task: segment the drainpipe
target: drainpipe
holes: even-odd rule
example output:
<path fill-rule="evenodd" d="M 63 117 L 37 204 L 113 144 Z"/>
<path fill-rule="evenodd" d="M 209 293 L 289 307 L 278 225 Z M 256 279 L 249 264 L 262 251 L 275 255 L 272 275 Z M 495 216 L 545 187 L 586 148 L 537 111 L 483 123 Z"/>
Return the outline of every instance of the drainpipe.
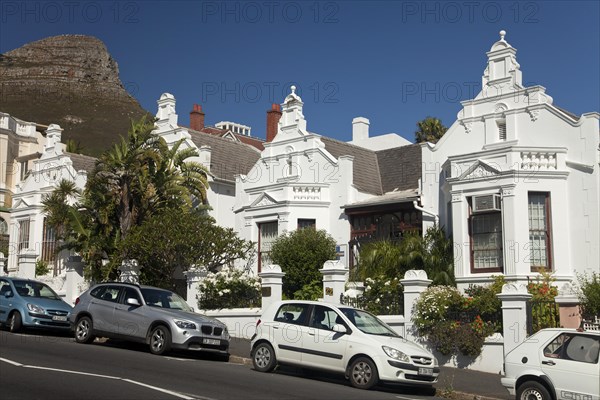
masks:
<path fill-rule="evenodd" d="M 439 215 L 420 207 L 415 199 L 413 202 L 413 205 L 415 209 L 433 217 L 434 217 L 434 222 L 436 226 L 438 226 L 439 220 Z"/>

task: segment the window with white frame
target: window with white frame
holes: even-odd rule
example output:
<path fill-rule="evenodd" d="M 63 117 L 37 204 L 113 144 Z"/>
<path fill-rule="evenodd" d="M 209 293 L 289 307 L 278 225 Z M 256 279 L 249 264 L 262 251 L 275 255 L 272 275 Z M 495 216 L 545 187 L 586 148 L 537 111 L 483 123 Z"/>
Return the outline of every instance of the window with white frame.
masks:
<path fill-rule="evenodd" d="M 316 220 L 314 219 L 298 219 L 297 222 L 297 227 L 298 229 L 311 228 L 315 229 L 316 227 Z"/>
<path fill-rule="evenodd" d="M 56 242 L 56 238 L 55 229 L 47 223 L 47 219 L 44 218 L 43 238 L 42 245 L 42 249 L 41 260 L 48 262 L 53 262 L 55 258 Z"/>
<path fill-rule="evenodd" d="M 471 252 L 471 269 L 473 273 L 484 272 L 503 272 L 503 266 L 502 226 L 502 216 L 500 210 L 495 212 L 477 213 L 473 213 L 470 218 Z"/>
<path fill-rule="evenodd" d="M 528 192 L 528 201 L 530 253 L 530 265 L 532 271 L 547 270 L 552 270 L 551 259 L 551 241 L 550 218 L 550 197 L 548 192 Z"/>
<path fill-rule="evenodd" d="M 507 136 L 506 133 L 506 124 L 505 120 L 499 120 L 498 122 L 497 120 L 498 132 L 498 137 L 500 141 L 505 141 Z"/>
<path fill-rule="evenodd" d="M 20 163 L 20 180 L 23 181 L 25 180 L 28 174 L 29 170 L 28 165 L 28 161 L 23 161 L 21 162 Z"/>
<path fill-rule="evenodd" d="M 19 223 L 18 248 L 19 251 L 29 248 L 30 221 L 29 219 L 19 220 Z"/>
<path fill-rule="evenodd" d="M 259 263 L 258 267 L 259 273 L 262 269 L 262 267 L 271 264 L 271 260 L 270 256 L 271 250 L 273 243 L 278 236 L 278 224 L 277 220 L 272 222 L 261 223 L 258 225 L 259 229 Z"/>

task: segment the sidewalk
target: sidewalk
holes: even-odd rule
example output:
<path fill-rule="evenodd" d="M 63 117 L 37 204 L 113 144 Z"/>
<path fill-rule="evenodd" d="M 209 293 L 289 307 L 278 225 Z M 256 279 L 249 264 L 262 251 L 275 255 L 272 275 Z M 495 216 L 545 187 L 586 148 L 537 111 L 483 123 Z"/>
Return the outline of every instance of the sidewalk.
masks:
<path fill-rule="evenodd" d="M 468 394 L 469 399 L 475 397 L 479 398 L 512 400 L 507 391 L 501 384 L 499 375 L 470 370 L 447 367 L 441 367 L 441 372 L 439 380 L 435 386 L 437 390 L 446 396 L 450 397 Z M 236 362 L 251 365 L 250 354 L 250 339 L 232 338 L 230 345 L 231 362 Z"/>

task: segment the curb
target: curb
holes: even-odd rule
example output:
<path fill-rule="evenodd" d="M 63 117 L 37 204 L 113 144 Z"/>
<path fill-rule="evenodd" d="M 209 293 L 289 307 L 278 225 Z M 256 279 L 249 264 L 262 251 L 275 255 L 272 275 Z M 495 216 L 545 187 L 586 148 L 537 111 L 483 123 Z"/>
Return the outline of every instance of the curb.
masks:
<path fill-rule="evenodd" d="M 230 364 L 231 363 L 246 365 L 252 365 L 252 360 L 248 358 L 232 355 L 230 355 L 229 360 Z"/>
<path fill-rule="evenodd" d="M 450 399 L 461 400 L 506 400 L 499 398 L 482 396 L 476 394 L 457 391 L 454 391 L 450 394 L 444 394 L 442 390 L 438 389 L 436 391 L 436 396 Z M 229 362 L 231 363 L 252 366 L 252 359 L 239 356 L 230 355 Z"/>

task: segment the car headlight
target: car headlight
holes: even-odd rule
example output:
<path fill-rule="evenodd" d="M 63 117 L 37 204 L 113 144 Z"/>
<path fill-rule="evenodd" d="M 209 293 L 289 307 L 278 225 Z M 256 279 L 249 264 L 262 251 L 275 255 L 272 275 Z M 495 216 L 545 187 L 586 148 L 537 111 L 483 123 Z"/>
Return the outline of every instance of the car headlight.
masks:
<path fill-rule="evenodd" d="M 438 367 L 439 365 L 439 363 L 436 357 L 434 355 L 433 359 L 434 363 L 434 367 Z"/>
<path fill-rule="evenodd" d="M 45 310 L 43 308 L 31 303 L 28 303 L 27 306 L 28 310 L 34 313 L 39 314 L 45 314 Z"/>
<path fill-rule="evenodd" d="M 387 355 L 391 358 L 399 360 L 405 362 L 409 363 L 410 362 L 410 358 L 404 353 L 396 349 L 386 346 L 382 346 L 382 348 Z"/>
<path fill-rule="evenodd" d="M 195 330 L 196 328 L 196 324 L 192 322 L 183 320 L 174 320 L 175 323 L 178 327 L 182 329 L 186 329 Z"/>

